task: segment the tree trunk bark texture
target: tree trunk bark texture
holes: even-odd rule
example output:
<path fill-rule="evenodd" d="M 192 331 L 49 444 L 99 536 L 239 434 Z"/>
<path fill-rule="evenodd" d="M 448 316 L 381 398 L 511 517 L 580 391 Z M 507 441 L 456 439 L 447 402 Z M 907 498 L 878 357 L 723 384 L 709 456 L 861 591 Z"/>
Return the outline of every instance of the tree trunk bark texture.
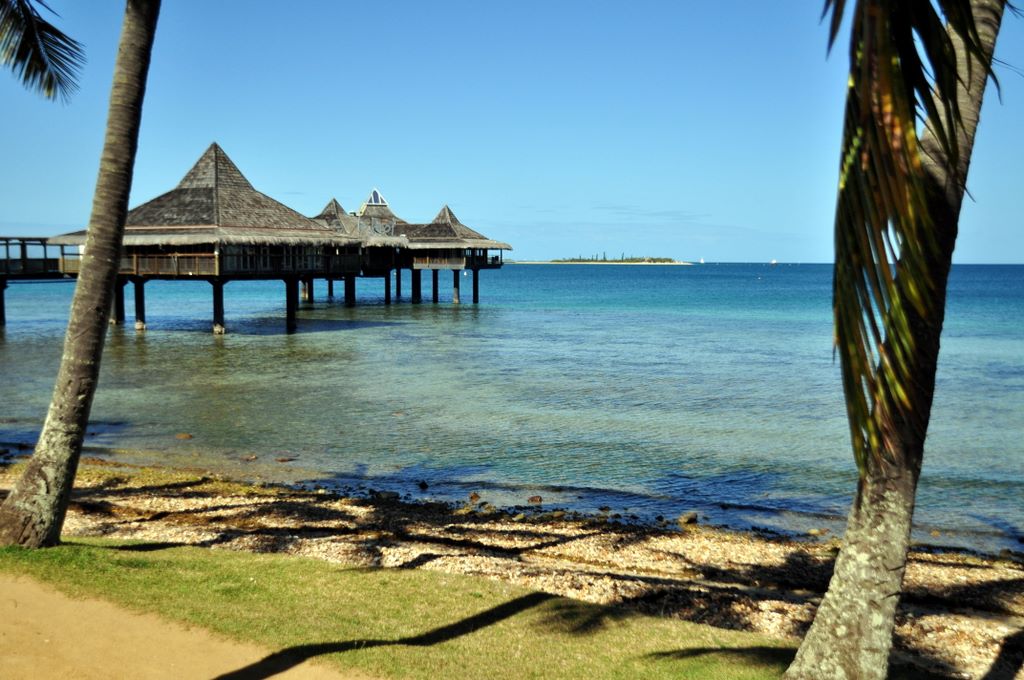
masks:
<path fill-rule="evenodd" d="M 119 264 L 147 75 L 160 4 L 159 0 L 128 0 L 116 60 L 104 143 L 81 269 L 72 302 L 60 369 L 46 419 L 30 463 L 0 509 L 0 545 L 47 546 L 58 544 L 98 379 L 102 352 Z"/>
<path fill-rule="evenodd" d="M 785 677 L 805 679 L 883 679 L 887 675 L 896 608 L 901 593 L 917 486 L 932 403 L 945 306 L 946 290 L 967 174 L 987 78 L 987 69 L 975 62 L 969 67 L 961 39 L 952 35 L 959 56 L 958 71 L 962 80 L 957 94 L 963 126 L 956 130 L 959 150 L 956 173 L 934 135 L 927 129 L 921 142 L 930 199 L 929 210 L 937 245 L 927 265 L 933 282 L 931 309 L 936 311 L 931 318 L 921 317 L 909 301 L 904 301 L 916 347 L 912 370 L 916 378 L 908 393 L 915 407 L 923 416 L 924 430 L 902 423 L 883 430 L 882 445 L 891 464 L 870 456 L 866 473 L 862 476 L 829 588 Z M 1003 12 L 1003 0 L 972 0 L 972 8 L 985 54 L 990 63 Z M 885 339 L 886 351 L 892 338 Z"/>
<path fill-rule="evenodd" d="M 872 469 L 859 483 L 857 498 L 850 512 L 842 550 L 838 557 L 828 591 L 817 611 L 813 623 L 786 674 L 787 678 L 840 679 L 885 678 L 887 670 L 895 615 L 905 568 L 918 474 L 914 469 L 884 471 L 871 464 Z M 919 463 L 922 456 L 910 453 L 908 463 L 915 459 Z"/>

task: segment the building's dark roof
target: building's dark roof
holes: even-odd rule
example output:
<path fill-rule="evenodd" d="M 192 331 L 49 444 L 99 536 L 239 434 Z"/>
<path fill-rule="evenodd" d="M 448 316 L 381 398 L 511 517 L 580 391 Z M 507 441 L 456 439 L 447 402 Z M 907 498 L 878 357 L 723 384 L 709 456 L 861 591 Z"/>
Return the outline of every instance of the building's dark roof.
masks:
<path fill-rule="evenodd" d="M 312 219 L 323 224 L 338 229 L 347 234 L 355 234 L 358 220 L 355 216 L 347 213 L 341 205 L 336 199 L 332 198 L 320 213 Z"/>
<path fill-rule="evenodd" d="M 205 152 L 174 189 L 130 210 L 127 214 L 124 245 L 186 245 L 206 243 L 239 244 L 348 244 L 358 242 L 336 229 L 305 217 L 287 206 L 254 189 L 222 149 L 215 142 Z M 77 234 L 68 234 L 51 242 L 75 243 Z"/>
<path fill-rule="evenodd" d="M 407 224 L 407 222 L 394 214 L 390 208 L 388 203 L 376 188 L 371 191 L 370 196 L 360 207 L 355 216 L 365 222 L 372 220 L 384 223 L 389 223 L 395 226 Z"/>
<path fill-rule="evenodd" d="M 410 248 L 417 249 L 452 247 L 453 248 L 478 248 L 511 250 L 511 245 L 491 240 L 460 222 L 446 204 L 429 224 L 404 224 L 401 231 L 409 240 Z"/>
<path fill-rule="evenodd" d="M 309 218 L 256 190 L 217 144 L 213 143 L 172 190 L 130 210 L 127 215 L 124 244 L 130 246 L 220 244 L 346 245 L 360 243 L 367 246 L 398 247 L 417 249 L 442 248 L 467 248 L 512 249 L 508 244 L 491 240 L 461 223 L 446 204 L 429 224 L 411 224 L 396 216 L 380 192 L 375 188 L 354 216 L 348 213 L 332 198 L 318 216 Z M 54 245 L 76 245 L 84 243 L 85 231 L 49 238 Z"/>
<path fill-rule="evenodd" d="M 408 247 L 407 239 L 393 234 L 394 221 L 369 218 L 362 218 L 346 213 L 341 205 L 337 200 L 332 198 L 321 212 L 314 220 L 337 230 L 343 235 L 359 239 L 364 246 L 391 247 Z M 374 193 L 379 199 L 379 193 L 374 189 Z M 381 231 L 374 231 L 375 226 Z"/>

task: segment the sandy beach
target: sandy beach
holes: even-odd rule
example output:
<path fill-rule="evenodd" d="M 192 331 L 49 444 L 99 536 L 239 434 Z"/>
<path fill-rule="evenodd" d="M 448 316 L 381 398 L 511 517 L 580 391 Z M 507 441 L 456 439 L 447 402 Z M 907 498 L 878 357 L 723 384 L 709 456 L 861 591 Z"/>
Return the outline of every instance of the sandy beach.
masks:
<path fill-rule="evenodd" d="M 340 563 L 389 568 L 416 568 L 477 575 L 509 581 L 529 588 L 603 604 L 618 604 L 647 613 L 795 639 L 804 632 L 827 585 L 838 544 L 837 540 L 799 540 L 690 524 L 661 529 L 622 525 L 606 517 L 575 517 L 544 507 L 497 509 L 475 497 L 458 506 L 402 502 L 395 494 L 379 493 L 367 498 L 347 498 L 320 491 L 235 483 L 200 471 L 136 468 L 98 459 L 87 459 L 82 466 L 65 528 L 65 536 L 101 536 L 223 549 L 303 555 Z M 955 677 L 1023 677 L 1021 639 L 1024 628 L 1024 565 L 1019 554 L 1007 553 L 998 559 L 962 553 L 914 551 L 909 561 L 896 630 L 896 655 L 927 670 Z M 9 470 L 0 473 L 0 489 L 9 489 L 14 477 Z"/>

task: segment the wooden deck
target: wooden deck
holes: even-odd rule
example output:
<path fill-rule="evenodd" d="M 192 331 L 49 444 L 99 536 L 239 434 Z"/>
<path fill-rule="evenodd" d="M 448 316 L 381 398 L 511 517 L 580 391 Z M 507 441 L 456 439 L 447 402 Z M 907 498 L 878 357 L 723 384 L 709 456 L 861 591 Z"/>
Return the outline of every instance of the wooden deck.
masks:
<path fill-rule="evenodd" d="M 300 301 L 312 302 L 315 278 L 326 280 L 328 297 L 333 297 L 334 281 L 344 281 L 344 302 L 351 307 L 356 302 L 356 278 L 384 278 L 384 304 L 392 304 L 392 280 L 397 298 L 402 297 L 400 272 L 404 269 L 410 270 L 412 289 L 409 300 L 413 303 L 423 302 L 421 274 L 425 269 L 432 272 L 432 302 L 439 302 L 438 271 L 452 271 L 451 302 L 460 303 L 460 276 L 463 271 L 472 271 L 472 302 L 479 303 L 479 270 L 501 268 L 502 256 L 488 256 L 487 250 L 459 249 L 408 250 L 374 247 L 356 249 L 291 246 L 274 248 L 222 249 L 218 252 L 155 252 L 149 248 L 128 248 L 120 263 L 111 322 L 118 325 L 125 321 L 124 287 L 131 283 L 135 294 L 135 328 L 146 329 L 144 285 L 149 280 L 206 280 L 212 285 L 214 333 L 225 333 L 223 287 L 234 280 L 282 280 L 285 284 L 287 330 L 296 330 L 296 312 Z M 75 246 L 50 245 L 44 237 L 0 237 L 0 327 L 6 323 L 4 292 L 9 280 L 40 280 L 75 278 L 81 270 L 81 256 Z"/>
<path fill-rule="evenodd" d="M 61 257 L 64 253 L 64 247 L 49 246 L 45 237 L 0 237 L 0 279 L 41 279 L 64 278 L 64 274 L 61 270 Z"/>

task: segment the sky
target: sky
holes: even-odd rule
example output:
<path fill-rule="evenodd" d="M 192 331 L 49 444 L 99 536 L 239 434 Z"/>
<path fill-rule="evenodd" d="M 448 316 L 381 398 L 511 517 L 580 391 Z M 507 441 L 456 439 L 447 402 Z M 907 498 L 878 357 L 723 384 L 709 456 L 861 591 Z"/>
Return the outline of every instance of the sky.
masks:
<path fill-rule="evenodd" d="M 165 0 L 161 13 L 150 71 L 130 206 L 138 205 L 173 188 L 212 141 L 219 143 L 257 189 L 306 215 L 316 215 L 333 196 L 351 212 L 377 187 L 402 219 L 424 223 L 447 203 L 462 222 L 490 237 L 513 245 L 509 259 L 529 260 L 598 255 L 652 256 L 713 262 L 830 262 L 848 48 L 843 39 L 829 55 L 821 0 L 653 1 L 508 1 L 273 2 L 266 0 Z M 0 73 L 5 163 L 0 164 L 0 235 L 54 235 L 86 226 L 102 143 L 114 59 L 124 5 L 114 1 L 48 0 L 58 26 L 86 45 L 87 60 L 77 93 L 64 105 L 25 90 L 10 73 Z M 1007 15 L 997 46 L 1001 98 L 990 85 L 983 108 L 954 263 L 1023 263 L 1024 251 L 1024 19 Z"/>

